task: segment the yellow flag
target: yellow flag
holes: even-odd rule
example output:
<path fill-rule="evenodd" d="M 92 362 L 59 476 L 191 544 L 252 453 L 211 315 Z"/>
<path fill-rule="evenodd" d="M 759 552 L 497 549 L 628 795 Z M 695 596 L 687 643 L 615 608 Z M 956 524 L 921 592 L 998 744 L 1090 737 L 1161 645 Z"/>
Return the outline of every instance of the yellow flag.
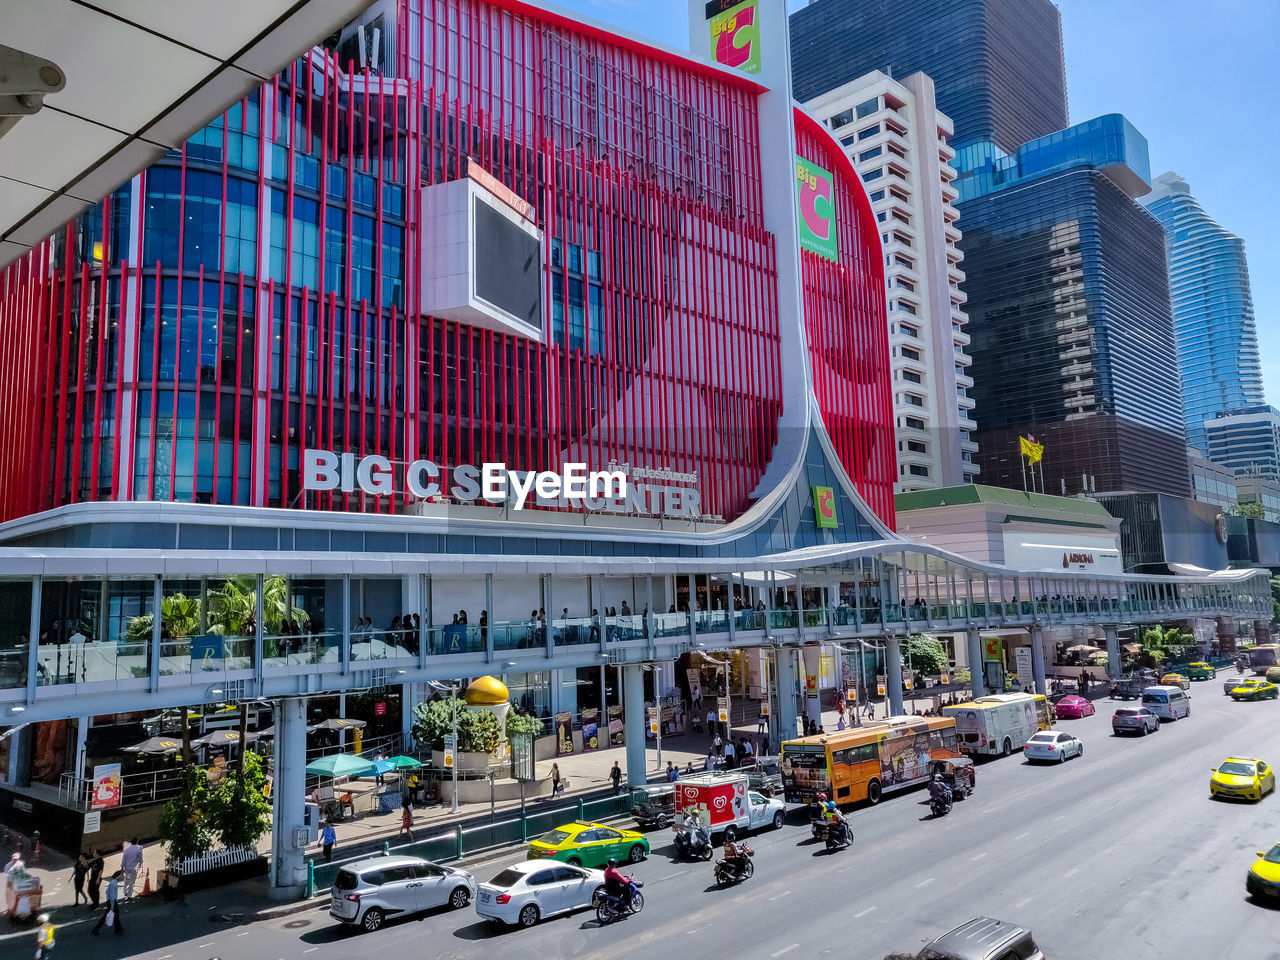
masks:
<path fill-rule="evenodd" d="M 1042 444 L 1037 443 L 1025 437 L 1019 437 L 1021 454 L 1027 457 L 1030 465 L 1033 465 L 1041 460 L 1044 448 Z"/>

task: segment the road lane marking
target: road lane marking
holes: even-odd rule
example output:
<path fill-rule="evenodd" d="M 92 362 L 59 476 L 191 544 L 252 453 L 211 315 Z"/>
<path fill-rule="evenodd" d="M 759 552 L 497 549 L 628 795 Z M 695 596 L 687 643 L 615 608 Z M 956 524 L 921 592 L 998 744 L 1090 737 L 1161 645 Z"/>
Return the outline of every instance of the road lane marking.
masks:
<path fill-rule="evenodd" d="M 695 927 L 686 931 L 686 935 L 692 935 L 704 928 L 700 927 Z"/>
<path fill-rule="evenodd" d="M 854 918 L 860 918 L 868 914 L 876 909 L 876 906 L 871 906 L 859 912 L 854 914 Z"/>
<path fill-rule="evenodd" d="M 1013 905 L 1016 910 L 1025 906 L 1031 902 L 1033 898 L 1032 896 L 1027 896 Z"/>
<path fill-rule="evenodd" d="M 1024 832 L 1018 835 L 1013 839 L 1020 840 L 1025 838 L 1030 835 L 1029 830 L 1028 832 Z"/>
<path fill-rule="evenodd" d="M 921 888 L 933 882 L 935 878 L 930 877 L 923 880 L 915 885 L 917 889 Z"/>
<path fill-rule="evenodd" d="M 210 942 L 202 943 L 197 945 L 197 949 L 201 949 L 213 945 L 213 941 L 208 941 Z"/>
<path fill-rule="evenodd" d="M 652 882 L 660 882 L 681 876 L 691 872 L 692 868 L 690 868 L 659 878 Z"/>
<path fill-rule="evenodd" d="M 1063 814 L 1053 818 L 1054 822 L 1061 821 L 1067 819 L 1067 815 Z"/>
<path fill-rule="evenodd" d="M 303 951 L 304 955 L 315 951 L 319 949 L 319 947 L 312 947 Z"/>
<path fill-rule="evenodd" d="M 249 935 L 249 931 L 245 931 L 247 932 L 237 933 L 236 935 L 237 937 L 241 937 Z"/>
<path fill-rule="evenodd" d="M 773 960 L 797 948 L 800 944 L 794 943 L 769 955 Z"/>
<path fill-rule="evenodd" d="M 771 902 L 782 898 L 788 895 L 793 891 L 787 890 L 782 893 L 767 899 Z"/>
<path fill-rule="evenodd" d="M 1063 878 L 1068 878 L 1074 875 L 1079 872 L 1080 868 L 1078 867 L 1074 867 L 1062 874 Z"/>
<path fill-rule="evenodd" d="M 846 866 L 836 871 L 837 874 L 842 874 L 846 872 L 852 868 L 850 866 Z"/>
<path fill-rule="evenodd" d="M 971 862 L 975 862 L 984 858 L 989 855 L 986 851 L 970 858 Z"/>

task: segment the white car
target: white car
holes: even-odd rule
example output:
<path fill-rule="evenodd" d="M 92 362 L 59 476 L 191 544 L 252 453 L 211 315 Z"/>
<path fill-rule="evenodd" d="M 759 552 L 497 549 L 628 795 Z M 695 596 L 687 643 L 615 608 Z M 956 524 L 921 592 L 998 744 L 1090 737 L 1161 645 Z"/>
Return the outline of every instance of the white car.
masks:
<path fill-rule="evenodd" d="M 1081 741 L 1071 734 L 1054 730 L 1037 732 L 1027 741 L 1023 748 L 1024 756 L 1029 762 L 1038 761 L 1052 761 L 1062 763 L 1070 756 L 1082 756 L 1083 748 Z"/>
<path fill-rule="evenodd" d="M 384 856 L 356 862 L 342 867 L 335 878 L 331 891 L 330 915 L 345 924 L 356 925 L 369 932 L 378 930 L 389 917 L 412 914 L 447 905 L 455 910 L 464 907 L 476 896 L 476 881 L 465 871 L 440 865 L 414 857 L 388 857 Z"/>
<path fill-rule="evenodd" d="M 591 907 L 597 892 L 604 889 L 604 875 L 602 871 L 546 860 L 520 861 L 504 869 L 488 882 L 479 885 L 475 908 L 480 917 L 522 927 L 531 927 L 544 917 Z"/>

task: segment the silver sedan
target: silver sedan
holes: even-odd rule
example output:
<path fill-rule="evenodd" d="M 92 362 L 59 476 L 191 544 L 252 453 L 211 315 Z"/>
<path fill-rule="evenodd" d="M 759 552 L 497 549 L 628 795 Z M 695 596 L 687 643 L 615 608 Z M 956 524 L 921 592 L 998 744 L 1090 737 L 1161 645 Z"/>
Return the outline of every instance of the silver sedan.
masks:
<path fill-rule="evenodd" d="M 1030 762 L 1042 761 L 1063 762 L 1070 756 L 1082 756 L 1083 746 L 1080 740 L 1071 734 L 1054 730 L 1040 731 L 1032 736 L 1023 747 L 1024 757 Z"/>

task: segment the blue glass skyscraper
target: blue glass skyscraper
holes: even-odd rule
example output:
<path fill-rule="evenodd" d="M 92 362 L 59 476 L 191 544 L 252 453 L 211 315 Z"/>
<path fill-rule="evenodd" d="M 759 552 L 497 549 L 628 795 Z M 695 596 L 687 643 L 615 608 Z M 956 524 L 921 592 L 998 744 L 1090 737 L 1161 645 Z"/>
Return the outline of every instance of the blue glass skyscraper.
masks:
<path fill-rule="evenodd" d="M 1174 324 L 1184 400 L 1187 443 L 1213 458 L 1204 423 L 1227 411 L 1261 405 L 1264 399 L 1259 352 L 1244 242 L 1213 220 L 1191 194 L 1188 183 L 1171 171 L 1154 179 L 1151 193 L 1140 200 L 1165 227 L 1169 277 Z"/>

